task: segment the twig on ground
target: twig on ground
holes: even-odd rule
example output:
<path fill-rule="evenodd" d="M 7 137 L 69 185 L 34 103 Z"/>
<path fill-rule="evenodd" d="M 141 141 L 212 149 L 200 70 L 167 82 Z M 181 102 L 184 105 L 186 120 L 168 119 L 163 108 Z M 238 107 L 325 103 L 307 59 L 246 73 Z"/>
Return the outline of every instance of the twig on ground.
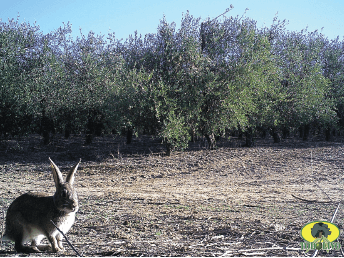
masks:
<path fill-rule="evenodd" d="M 233 250 L 229 250 L 225 252 L 222 256 L 228 255 L 229 254 L 234 255 L 234 254 L 236 255 L 240 253 L 245 253 L 245 255 L 251 255 L 258 254 L 257 252 L 263 251 L 274 250 L 280 250 L 297 251 L 301 251 L 301 248 L 285 247 L 280 247 L 276 246 L 278 247 L 259 248 L 255 249 L 249 249 Z M 248 252 L 254 252 L 250 254 Z"/>
<path fill-rule="evenodd" d="M 79 257 L 82 257 L 82 255 L 80 255 L 80 254 L 74 247 L 70 242 L 66 236 L 56 225 L 52 220 L 50 220 L 55 227 L 63 236 L 66 240 L 66 241 L 69 245 Z"/>
<path fill-rule="evenodd" d="M 295 198 L 303 201 L 313 203 L 311 202 L 322 203 L 332 203 L 332 201 L 322 201 L 314 200 L 310 200 L 295 196 L 294 194 L 290 194 Z"/>
<path fill-rule="evenodd" d="M 4 235 L 4 231 L 5 217 L 5 211 L 4 210 L 2 211 L 3 217 L 2 229 L 1 233 L 2 231 L 0 241 L 0 247 L 2 244 L 2 239 Z"/>

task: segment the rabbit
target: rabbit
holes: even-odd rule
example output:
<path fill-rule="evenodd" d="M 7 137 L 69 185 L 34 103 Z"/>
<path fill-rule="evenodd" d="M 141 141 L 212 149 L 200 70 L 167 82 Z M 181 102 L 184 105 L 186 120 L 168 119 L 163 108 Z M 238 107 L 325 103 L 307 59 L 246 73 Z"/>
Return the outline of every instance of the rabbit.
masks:
<path fill-rule="evenodd" d="M 6 221 L 6 228 L 3 240 L 11 240 L 15 242 L 15 248 L 17 252 L 29 253 L 45 251 L 49 250 L 55 252 L 63 251 L 62 240 L 62 234 L 58 231 L 50 220 L 52 220 L 61 231 L 65 234 L 70 230 L 75 220 L 75 215 L 79 207 L 77 194 L 73 186 L 75 172 L 76 172 L 81 160 L 73 167 L 70 169 L 65 182 L 59 169 L 49 157 L 56 188 L 56 192 L 52 197 L 44 193 L 26 193 L 15 199 L 7 210 Z M 52 245 L 40 245 L 40 241 L 46 236 Z M 30 240 L 31 246 L 23 245 Z"/>

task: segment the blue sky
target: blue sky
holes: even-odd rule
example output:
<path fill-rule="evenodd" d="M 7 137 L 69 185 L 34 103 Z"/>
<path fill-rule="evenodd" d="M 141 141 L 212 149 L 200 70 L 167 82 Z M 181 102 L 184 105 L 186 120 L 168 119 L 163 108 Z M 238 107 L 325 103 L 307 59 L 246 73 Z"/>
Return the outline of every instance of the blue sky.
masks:
<path fill-rule="evenodd" d="M 74 37 L 80 35 L 79 28 L 82 28 L 83 34 L 87 34 L 91 30 L 97 34 L 106 34 L 110 32 L 115 32 L 116 37 L 125 39 L 136 30 L 140 34 L 155 33 L 160 20 L 164 14 L 168 22 L 176 22 L 178 28 L 183 13 L 189 10 L 190 14 L 203 19 L 214 18 L 225 11 L 231 4 L 235 7 L 226 16 L 242 15 L 248 7 L 247 16 L 257 21 L 259 27 L 264 25 L 270 26 L 276 13 L 281 20 L 285 19 L 289 21 L 288 30 L 299 31 L 307 27 L 311 31 L 325 27 L 322 31 L 328 38 L 333 39 L 339 36 L 342 41 L 344 34 L 344 0 L 338 0 L 232 0 L 210 0 L 206 1 L 200 0 L 129 0 L 118 1 L 114 0 L 98 0 L 94 1 L 84 0 L 0 0 L 0 19 L 5 22 L 9 18 L 16 18 L 19 12 L 20 20 L 33 24 L 35 20 L 43 32 L 47 33 L 56 29 L 69 21 L 71 22 Z"/>

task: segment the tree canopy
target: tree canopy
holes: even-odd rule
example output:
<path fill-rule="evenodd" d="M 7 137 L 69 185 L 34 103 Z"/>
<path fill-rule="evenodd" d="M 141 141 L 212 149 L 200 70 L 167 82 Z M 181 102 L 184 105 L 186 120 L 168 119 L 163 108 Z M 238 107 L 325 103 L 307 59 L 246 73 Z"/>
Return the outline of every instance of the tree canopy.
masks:
<path fill-rule="evenodd" d="M 176 28 L 175 23 L 168 23 L 164 16 L 155 32 L 142 36 L 136 32 L 124 41 L 115 39 L 115 34 L 96 35 L 92 32 L 74 39 L 70 37 L 71 27 L 69 23 L 48 34 L 43 34 L 38 26 L 12 19 L 6 22 L 0 21 L 0 138 L 37 132 L 43 135 L 45 143 L 49 142 L 49 134 L 60 132 L 67 137 L 72 133 L 83 133 L 87 144 L 91 143 L 93 135 L 126 132 L 128 144 L 132 134 L 143 133 L 161 137 L 169 152 L 175 149 L 185 149 L 194 137 L 204 136 L 207 140 L 209 148 L 216 148 L 216 137 L 238 132 L 246 134 L 246 144 L 250 147 L 257 132 L 271 132 L 276 143 L 280 140 L 279 136 L 302 130 L 305 140 L 310 127 L 329 132 L 334 128 L 341 129 L 344 124 L 344 43 L 338 39 L 330 40 L 318 31 L 310 32 L 306 30 L 295 32 L 286 30 L 286 22 L 275 19 L 270 27 L 257 28 L 255 21 L 246 17 L 222 17 L 212 20 L 202 21 L 187 12 L 183 15 L 180 28 Z"/>

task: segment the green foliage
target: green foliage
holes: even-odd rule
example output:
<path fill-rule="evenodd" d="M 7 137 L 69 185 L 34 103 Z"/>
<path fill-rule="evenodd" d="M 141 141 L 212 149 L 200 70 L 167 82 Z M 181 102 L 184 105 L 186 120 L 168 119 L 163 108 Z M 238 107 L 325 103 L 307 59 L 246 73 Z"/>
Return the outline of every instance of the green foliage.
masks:
<path fill-rule="evenodd" d="M 309 35 L 295 33 L 291 33 L 284 37 L 281 43 L 284 49 L 280 55 L 279 63 L 282 68 L 283 77 L 287 83 L 284 86 L 284 93 L 286 97 L 282 112 L 285 118 L 283 122 L 286 126 L 293 127 L 297 127 L 315 122 L 325 126 L 334 125 L 337 121 L 334 110 L 335 108 L 333 100 L 329 96 L 331 90 L 329 80 L 324 77 L 320 58 L 323 45 L 319 43 L 317 37 L 315 40 Z"/>
<path fill-rule="evenodd" d="M 160 136 L 163 137 L 165 143 L 168 149 L 168 151 L 176 149 L 182 150 L 186 149 L 191 138 L 189 132 L 189 128 L 188 128 L 186 123 L 185 122 L 185 118 L 182 116 L 177 116 L 173 111 L 169 111 L 167 119 L 166 118 L 164 122 L 165 122 L 161 131 Z"/>
<path fill-rule="evenodd" d="M 233 100 L 237 102 L 235 106 L 240 108 L 235 112 L 242 115 L 237 118 L 238 123 L 242 129 L 247 128 L 255 129 L 257 127 L 274 127 L 279 125 L 281 113 L 277 112 L 283 98 L 280 85 L 280 72 L 275 61 L 276 57 L 271 52 L 270 43 L 265 35 L 258 34 L 253 31 L 247 31 L 243 30 L 239 37 L 239 41 L 242 51 L 241 55 L 235 67 L 233 77 L 232 84 L 237 95 Z"/>
<path fill-rule="evenodd" d="M 284 21 L 279 21 L 275 18 L 271 27 L 258 29 L 255 21 L 245 17 L 225 17 L 201 22 L 200 18 L 195 18 L 187 12 L 182 18 L 181 27 L 177 30 L 175 23 L 168 23 L 164 17 L 160 22 L 156 34 L 148 34 L 143 37 L 136 32 L 123 42 L 116 40 L 114 34 L 109 34 L 107 40 L 91 32 L 74 40 L 67 36 L 72 31 L 69 23 L 51 33 L 43 35 L 37 26 L 12 20 L 0 23 L 0 136 L 4 136 L 38 132 L 44 136 L 45 143 L 49 143 L 49 134 L 64 131 L 66 138 L 71 133 L 81 133 L 86 135 L 86 142 L 91 144 L 92 136 L 110 132 L 117 133 L 124 129 L 137 134 L 146 133 L 161 137 L 169 152 L 175 149 L 183 150 L 187 148 L 192 135 L 205 136 L 210 148 L 214 148 L 216 136 L 239 130 L 252 138 L 257 130 L 269 129 L 278 134 L 282 129 L 295 130 L 300 127 L 312 125 L 327 129 L 337 126 L 338 119 L 344 126 L 344 107 L 343 76 L 344 72 L 343 43 L 337 39 L 330 41 L 318 32 L 290 32 L 286 30 Z"/>
<path fill-rule="evenodd" d="M 151 78 L 153 74 L 143 71 L 145 70 L 131 69 L 124 69 L 120 75 L 120 79 L 117 82 L 116 87 L 116 91 L 110 99 L 108 105 L 113 105 L 113 120 L 117 123 L 113 126 L 118 131 L 124 128 L 131 128 L 136 130 L 136 133 L 146 130 L 151 131 L 156 122 L 154 107 Z"/>
<path fill-rule="evenodd" d="M 36 36 L 38 28 L 25 23 L 20 24 L 12 19 L 7 23 L 0 22 L 0 135 L 10 135 L 24 134 L 30 131 L 30 124 L 32 120 L 34 109 L 31 104 L 31 93 L 30 84 L 34 79 L 31 72 L 41 65 L 38 55 L 33 52 L 38 43 Z"/>

